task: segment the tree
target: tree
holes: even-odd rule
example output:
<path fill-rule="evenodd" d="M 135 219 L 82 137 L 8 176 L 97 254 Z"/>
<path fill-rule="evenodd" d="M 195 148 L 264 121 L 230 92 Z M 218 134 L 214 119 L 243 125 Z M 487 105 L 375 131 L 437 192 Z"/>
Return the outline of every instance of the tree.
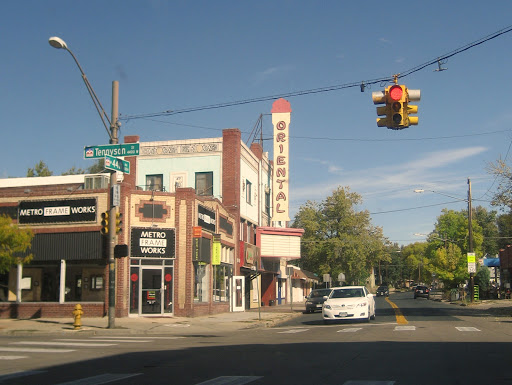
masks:
<path fill-rule="evenodd" d="M 105 170 L 104 163 L 104 158 L 99 158 L 96 162 L 85 170 L 81 168 L 77 168 L 74 166 L 68 170 L 62 173 L 61 175 L 67 175 L 88 174 L 95 174 L 103 172 Z"/>
<path fill-rule="evenodd" d="M 483 240 L 482 247 L 482 251 L 484 254 L 487 253 L 494 256 L 498 253 L 499 247 L 498 242 L 499 236 L 499 232 L 497 222 L 497 211 L 489 211 L 485 208 L 481 206 L 477 206 L 475 209 L 475 213 L 474 217 L 482 229 Z"/>
<path fill-rule="evenodd" d="M 49 170 L 48 166 L 42 160 L 33 167 L 35 168 L 29 168 L 27 171 L 27 177 L 39 177 L 52 176 L 53 172 Z"/>
<path fill-rule="evenodd" d="M 475 273 L 474 281 L 475 285 L 479 285 L 478 286 L 480 293 L 486 293 L 489 291 L 490 287 L 490 272 L 488 267 L 484 266 L 479 266 L 479 267 L 476 274 Z"/>
<path fill-rule="evenodd" d="M 0 216 L 0 273 L 5 273 L 9 271 L 10 267 L 19 263 L 28 263 L 32 258 L 32 254 L 25 257 L 19 257 L 20 253 L 23 253 L 30 247 L 33 236 L 31 229 L 21 229 L 16 225 L 13 224 L 11 218 L 4 215 Z"/>
<path fill-rule="evenodd" d="M 364 284 L 371 272 L 372 267 L 379 261 L 390 261 L 390 257 L 384 248 L 385 240 L 382 234 L 382 229 L 371 225 L 369 213 L 365 211 L 356 211 L 355 207 L 362 202 L 361 196 L 353 192 L 347 187 L 338 187 L 333 194 L 320 203 L 309 201 L 300 208 L 294 219 L 293 227 L 302 228 L 306 231 L 302 238 L 302 256 L 301 265 L 307 270 L 317 273 L 318 275 L 329 274 L 336 279 L 340 273 L 345 273 L 346 282 L 357 284 Z"/>

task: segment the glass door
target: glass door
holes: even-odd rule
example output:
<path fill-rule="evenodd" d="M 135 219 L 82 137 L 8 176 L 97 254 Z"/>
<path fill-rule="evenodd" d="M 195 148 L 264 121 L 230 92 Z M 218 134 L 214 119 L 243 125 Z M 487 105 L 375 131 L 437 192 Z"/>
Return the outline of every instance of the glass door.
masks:
<path fill-rule="evenodd" d="M 141 314 L 162 314 L 163 281 L 162 268 L 142 268 L 141 304 Z"/>

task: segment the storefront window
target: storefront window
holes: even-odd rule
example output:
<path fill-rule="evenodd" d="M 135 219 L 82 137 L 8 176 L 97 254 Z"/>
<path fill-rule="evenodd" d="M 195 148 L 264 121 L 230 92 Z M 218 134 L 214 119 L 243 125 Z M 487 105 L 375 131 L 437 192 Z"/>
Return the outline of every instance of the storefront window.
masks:
<path fill-rule="evenodd" d="M 216 302 L 225 302 L 229 301 L 229 279 L 231 270 L 231 266 L 222 265 L 213 266 L 213 275 L 214 279 L 213 284 L 213 300 Z"/>
<path fill-rule="evenodd" d="M 67 261 L 66 268 L 65 301 L 68 302 L 74 302 L 78 301 L 93 302 L 104 301 L 105 297 L 104 283 L 105 281 L 105 267 L 96 265 L 75 264 Z"/>
<path fill-rule="evenodd" d="M 195 283 L 194 288 L 194 301 L 199 302 L 209 302 L 208 296 L 209 288 L 209 282 L 208 267 L 205 263 L 199 262 L 194 262 Z"/>
<path fill-rule="evenodd" d="M 46 264 L 31 265 L 29 266 L 23 266 L 23 278 L 31 278 L 31 287 L 29 288 L 22 289 L 22 302 L 58 302 L 59 300 L 60 284 L 60 262 L 50 262 Z M 11 268 L 9 282 L 9 300 L 16 301 L 16 286 L 17 268 Z"/>

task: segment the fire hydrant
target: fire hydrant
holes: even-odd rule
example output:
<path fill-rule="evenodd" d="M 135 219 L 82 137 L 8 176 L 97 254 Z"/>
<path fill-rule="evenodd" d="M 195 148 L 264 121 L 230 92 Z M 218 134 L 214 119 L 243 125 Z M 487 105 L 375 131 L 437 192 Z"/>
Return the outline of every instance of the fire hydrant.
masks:
<path fill-rule="evenodd" d="M 82 308 L 80 304 L 77 304 L 72 312 L 74 317 L 74 321 L 73 325 L 75 330 L 79 330 L 80 329 L 82 325 L 81 321 L 81 317 L 83 314 Z"/>

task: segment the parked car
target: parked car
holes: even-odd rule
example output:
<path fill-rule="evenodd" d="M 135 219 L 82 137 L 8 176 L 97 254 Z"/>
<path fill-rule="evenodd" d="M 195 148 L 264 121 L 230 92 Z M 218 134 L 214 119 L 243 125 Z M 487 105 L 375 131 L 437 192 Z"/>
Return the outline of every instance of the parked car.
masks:
<path fill-rule="evenodd" d="M 306 300 L 305 309 L 306 313 L 312 313 L 317 310 L 321 311 L 324 302 L 326 297 L 331 293 L 331 288 L 327 289 L 316 289 L 312 290 L 308 296 L 307 295 Z"/>
<path fill-rule="evenodd" d="M 323 319 L 326 324 L 332 321 L 346 319 L 362 319 L 368 321 L 371 319 L 375 319 L 375 302 L 374 295 L 370 293 L 365 286 L 348 286 L 333 288 L 329 296 L 323 305 L 322 310 Z"/>
<path fill-rule="evenodd" d="M 415 287 L 414 292 L 414 299 L 416 299 L 418 297 L 423 297 L 429 299 L 430 290 L 427 286 L 419 285 Z"/>
<path fill-rule="evenodd" d="M 389 287 L 386 285 L 383 285 L 379 286 L 376 292 L 376 295 L 379 296 L 389 296 Z"/>

